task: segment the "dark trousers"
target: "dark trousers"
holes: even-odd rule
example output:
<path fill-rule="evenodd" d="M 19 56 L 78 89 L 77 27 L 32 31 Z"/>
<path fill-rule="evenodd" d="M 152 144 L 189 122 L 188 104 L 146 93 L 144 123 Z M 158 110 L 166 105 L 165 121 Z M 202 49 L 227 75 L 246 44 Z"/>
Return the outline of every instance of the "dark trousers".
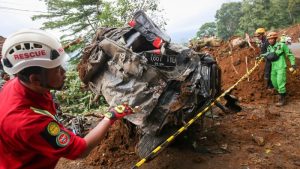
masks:
<path fill-rule="evenodd" d="M 271 66 L 271 61 L 266 60 L 265 62 L 265 66 L 264 77 L 267 81 L 267 88 L 274 88 L 271 80 L 271 68 L 272 64 Z"/>

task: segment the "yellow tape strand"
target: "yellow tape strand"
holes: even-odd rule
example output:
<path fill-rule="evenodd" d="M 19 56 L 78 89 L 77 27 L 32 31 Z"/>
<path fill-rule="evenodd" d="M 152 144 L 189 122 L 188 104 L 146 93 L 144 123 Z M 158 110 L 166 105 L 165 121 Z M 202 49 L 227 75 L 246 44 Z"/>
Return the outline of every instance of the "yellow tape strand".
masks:
<path fill-rule="evenodd" d="M 152 151 L 153 153 L 157 153 L 161 148 L 161 146 L 159 146 Z"/>
<path fill-rule="evenodd" d="M 177 131 L 161 144 L 155 148 L 152 152 L 133 166 L 132 169 L 135 169 L 139 167 L 144 164 L 148 160 L 154 157 L 155 154 L 161 151 L 170 144 L 171 141 L 173 140 L 181 133 L 186 129 L 194 122 L 199 118 L 214 105 L 215 105 L 215 101 L 218 101 L 228 93 L 242 81 L 245 79 L 259 66 L 263 59 L 260 59 L 255 65 L 251 70 L 244 75 L 234 84 L 230 87 L 218 97 L 213 101 L 204 109 L 200 112 L 186 124 Z"/>
<path fill-rule="evenodd" d="M 171 136 L 166 140 L 169 142 L 170 142 L 175 138 L 173 135 Z"/>

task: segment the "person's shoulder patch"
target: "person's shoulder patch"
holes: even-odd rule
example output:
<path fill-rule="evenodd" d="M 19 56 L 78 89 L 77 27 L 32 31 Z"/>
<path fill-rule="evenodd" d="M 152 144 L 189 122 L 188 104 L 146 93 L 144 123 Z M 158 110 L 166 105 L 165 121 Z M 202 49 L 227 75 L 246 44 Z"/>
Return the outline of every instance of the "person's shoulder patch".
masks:
<path fill-rule="evenodd" d="M 59 125 L 55 122 L 50 122 L 47 127 L 47 129 L 48 133 L 52 136 L 56 136 L 60 133 L 60 129 Z"/>
<path fill-rule="evenodd" d="M 53 121 L 52 121 L 50 122 L 49 122 L 41 133 L 40 133 L 42 137 L 47 142 L 55 149 L 60 149 L 66 147 L 70 142 L 71 138 L 70 134 L 66 131 L 65 131 L 61 128 L 57 122 Z"/>
<path fill-rule="evenodd" d="M 56 137 L 56 142 L 59 147 L 64 147 L 68 145 L 70 141 L 70 135 L 66 132 L 65 131 L 61 131 Z"/>

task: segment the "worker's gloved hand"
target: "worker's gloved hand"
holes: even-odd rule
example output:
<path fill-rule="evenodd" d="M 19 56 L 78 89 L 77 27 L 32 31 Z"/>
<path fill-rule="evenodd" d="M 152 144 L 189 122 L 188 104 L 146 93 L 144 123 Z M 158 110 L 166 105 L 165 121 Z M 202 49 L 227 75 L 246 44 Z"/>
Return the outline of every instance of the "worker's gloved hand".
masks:
<path fill-rule="evenodd" d="M 109 108 L 109 110 L 103 115 L 109 119 L 110 119 L 111 124 L 113 124 L 116 120 L 121 119 L 125 116 L 133 113 L 133 109 L 129 106 L 126 104 L 121 104 L 123 105 L 119 105 L 114 107 Z"/>
<path fill-rule="evenodd" d="M 289 68 L 289 70 L 292 74 L 296 74 L 297 72 L 296 68 L 297 69 L 296 65 L 291 65 L 293 66 Z"/>
<path fill-rule="evenodd" d="M 260 59 L 264 58 L 264 55 L 262 54 L 258 56 L 257 55 L 256 60 L 260 60 Z"/>

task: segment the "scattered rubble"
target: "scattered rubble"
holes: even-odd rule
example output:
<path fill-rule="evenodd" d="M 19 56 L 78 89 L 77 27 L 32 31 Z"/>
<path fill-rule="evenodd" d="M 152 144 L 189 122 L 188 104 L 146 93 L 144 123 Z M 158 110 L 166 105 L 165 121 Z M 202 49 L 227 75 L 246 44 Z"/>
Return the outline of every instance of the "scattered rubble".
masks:
<path fill-rule="evenodd" d="M 203 38 L 198 38 L 194 39 L 189 42 L 189 47 L 197 51 L 198 51 L 205 47 L 217 47 L 221 46 L 222 42 L 223 41 L 215 37 L 205 37 Z"/>
<path fill-rule="evenodd" d="M 254 141 L 260 146 L 264 146 L 265 145 L 265 141 L 264 137 L 258 136 L 257 136 L 254 134 L 251 135 L 251 136 Z"/>

